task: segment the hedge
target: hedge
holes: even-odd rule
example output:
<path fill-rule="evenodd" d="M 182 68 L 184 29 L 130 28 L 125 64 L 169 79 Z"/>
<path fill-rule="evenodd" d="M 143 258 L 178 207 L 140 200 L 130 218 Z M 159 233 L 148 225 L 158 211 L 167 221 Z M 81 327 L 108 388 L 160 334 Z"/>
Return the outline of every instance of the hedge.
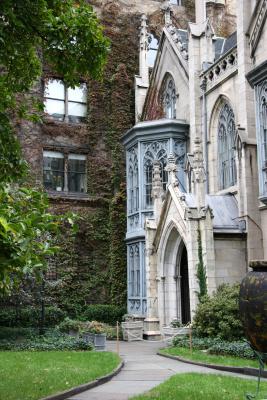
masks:
<path fill-rule="evenodd" d="M 116 325 L 117 321 L 121 322 L 123 317 L 126 313 L 127 311 L 125 307 L 120 307 L 113 305 L 106 305 L 99 304 L 95 305 L 89 305 L 85 307 L 84 311 L 81 316 L 83 320 L 92 321 L 97 321 L 105 323 L 111 325 Z"/>

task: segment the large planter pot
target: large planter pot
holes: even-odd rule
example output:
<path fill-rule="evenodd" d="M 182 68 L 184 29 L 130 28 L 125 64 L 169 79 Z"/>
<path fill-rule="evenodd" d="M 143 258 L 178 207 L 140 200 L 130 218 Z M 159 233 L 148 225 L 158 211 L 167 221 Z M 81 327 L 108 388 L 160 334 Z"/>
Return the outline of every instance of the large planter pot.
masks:
<path fill-rule="evenodd" d="M 88 332 L 84 332 L 82 336 L 83 340 L 87 342 L 89 344 L 90 342 L 90 344 L 94 345 L 94 336 L 96 336 L 92 333 Z"/>
<path fill-rule="evenodd" d="M 104 351 L 106 347 L 106 333 L 102 333 L 104 334 L 95 334 L 94 337 L 94 346 L 96 351 Z"/>
<path fill-rule="evenodd" d="M 267 353 L 267 261 L 252 261 L 249 266 L 253 269 L 246 276 L 241 283 L 240 292 L 239 304 L 241 319 L 244 328 L 245 334 L 253 349 L 260 352 Z"/>
<path fill-rule="evenodd" d="M 143 324 L 144 326 L 143 321 L 128 321 L 122 323 L 123 340 L 128 341 L 136 341 L 143 340 L 143 329 L 144 331 Z"/>

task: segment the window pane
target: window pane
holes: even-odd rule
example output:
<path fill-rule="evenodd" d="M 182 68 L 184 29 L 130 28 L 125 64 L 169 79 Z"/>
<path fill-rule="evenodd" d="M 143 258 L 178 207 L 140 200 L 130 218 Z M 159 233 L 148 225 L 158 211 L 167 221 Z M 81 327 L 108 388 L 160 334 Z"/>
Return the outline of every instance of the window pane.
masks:
<path fill-rule="evenodd" d="M 50 98 L 64 100 L 64 85 L 63 81 L 54 79 L 50 79 L 47 83 L 45 87 L 45 94 L 44 92 L 45 97 L 49 97 Z"/>
<path fill-rule="evenodd" d="M 85 193 L 86 191 L 86 177 L 85 173 L 81 173 L 69 172 L 68 175 L 68 188 L 70 192 L 74 192 Z"/>
<path fill-rule="evenodd" d="M 69 157 L 68 167 L 70 172 L 80 172 L 85 173 L 85 159 L 79 160 L 81 159 L 72 159 Z"/>
<path fill-rule="evenodd" d="M 64 185 L 64 159 L 62 153 L 51 152 L 51 156 L 49 156 L 49 152 L 44 152 L 43 167 L 43 179 L 44 187 L 47 189 L 59 191 L 63 191 Z"/>
<path fill-rule="evenodd" d="M 149 67 L 153 67 L 156 59 L 157 53 L 157 51 L 152 49 L 151 48 L 148 52 L 147 59 L 147 64 Z"/>
<path fill-rule="evenodd" d="M 61 121 L 64 119 L 65 110 L 64 109 L 64 101 L 58 100 L 56 100 L 46 99 L 45 104 L 45 112 L 52 116 L 54 116 L 52 117 Z"/>
<path fill-rule="evenodd" d="M 68 185 L 69 191 L 74 192 L 78 192 L 82 193 L 86 192 L 86 163 L 85 156 L 83 155 L 69 155 L 68 168 Z M 75 157 L 76 158 L 71 158 L 71 157 Z"/>
<path fill-rule="evenodd" d="M 70 102 L 68 104 L 68 114 L 74 116 L 79 116 L 86 117 L 86 112 L 87 108 L 86 105 L 80 103 Z"/>
<path fill-rule="evenodd" d="M 74 89 L 70 88 L 68 88 L 68 99 L 71 101 L 85 103 L 87 102 L 87 89 L 86 84 L 81 84 L 80 86 L 76 86 Z"/>

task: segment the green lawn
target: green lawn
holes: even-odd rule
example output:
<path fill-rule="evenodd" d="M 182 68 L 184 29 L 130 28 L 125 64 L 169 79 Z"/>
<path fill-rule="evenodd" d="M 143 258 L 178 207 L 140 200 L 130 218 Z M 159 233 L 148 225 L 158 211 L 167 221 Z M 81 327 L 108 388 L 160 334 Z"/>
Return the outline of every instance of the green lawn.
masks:
<path fill-rule="evenodd" d="M 258 362 L 255 360 L 251 360 L 247 359 L 228 356 L 212 355 L 204 352 L 200 350 L 194 350 L 193 348 L 192 355 L 188 348 L 172 347 L 174 348 L 167 348 L 160 351 L 163 354 L 167 354 L 181 357 L 190 360 L 207 364 L 215 364 L 228 366 L 241 367 L 253 367 L 258 368 Z"/>
<path fill-rule="evenodd" d="M 34 400 L 69 389 L 80 384 L 89 382 L 110 372 L 117 367 L 120 361 L 117 354 L 106 352 L 88 352 L 62 351 L 58 352 L 54 351 L 48 352 L 0 352 L 0 400 Z"/>
<path fill-rule="evenodd" d="M 244 379 L 225 376 L 191 373 L 189 374 L 179 374 L 172 377 L 170 379 L 143 395 L 131 398 L 131 400 L 245 400 L 245 393 L 255 393 L 257 382 L 253 380 Z M 263 395 L 258 398 L 261 399 L 267 398 L 264 394 L 267 395 L 267 383 L 261 386 L 261 394 Z"/>

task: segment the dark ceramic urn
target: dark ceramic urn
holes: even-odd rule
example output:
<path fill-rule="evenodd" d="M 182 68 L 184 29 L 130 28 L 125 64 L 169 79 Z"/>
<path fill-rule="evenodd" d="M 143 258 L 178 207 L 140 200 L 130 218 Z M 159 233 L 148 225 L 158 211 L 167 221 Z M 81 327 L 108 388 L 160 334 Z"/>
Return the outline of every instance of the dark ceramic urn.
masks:
<path fill-rule="evenodd" d="M 260 352 L 267 353 L 267 261 L 252 261 L 250 264 L 251 270 L 242 281 L 240 289 L 239 305 L 242 324 L 244 328 L 245 334 L 253 349 Z"/>

